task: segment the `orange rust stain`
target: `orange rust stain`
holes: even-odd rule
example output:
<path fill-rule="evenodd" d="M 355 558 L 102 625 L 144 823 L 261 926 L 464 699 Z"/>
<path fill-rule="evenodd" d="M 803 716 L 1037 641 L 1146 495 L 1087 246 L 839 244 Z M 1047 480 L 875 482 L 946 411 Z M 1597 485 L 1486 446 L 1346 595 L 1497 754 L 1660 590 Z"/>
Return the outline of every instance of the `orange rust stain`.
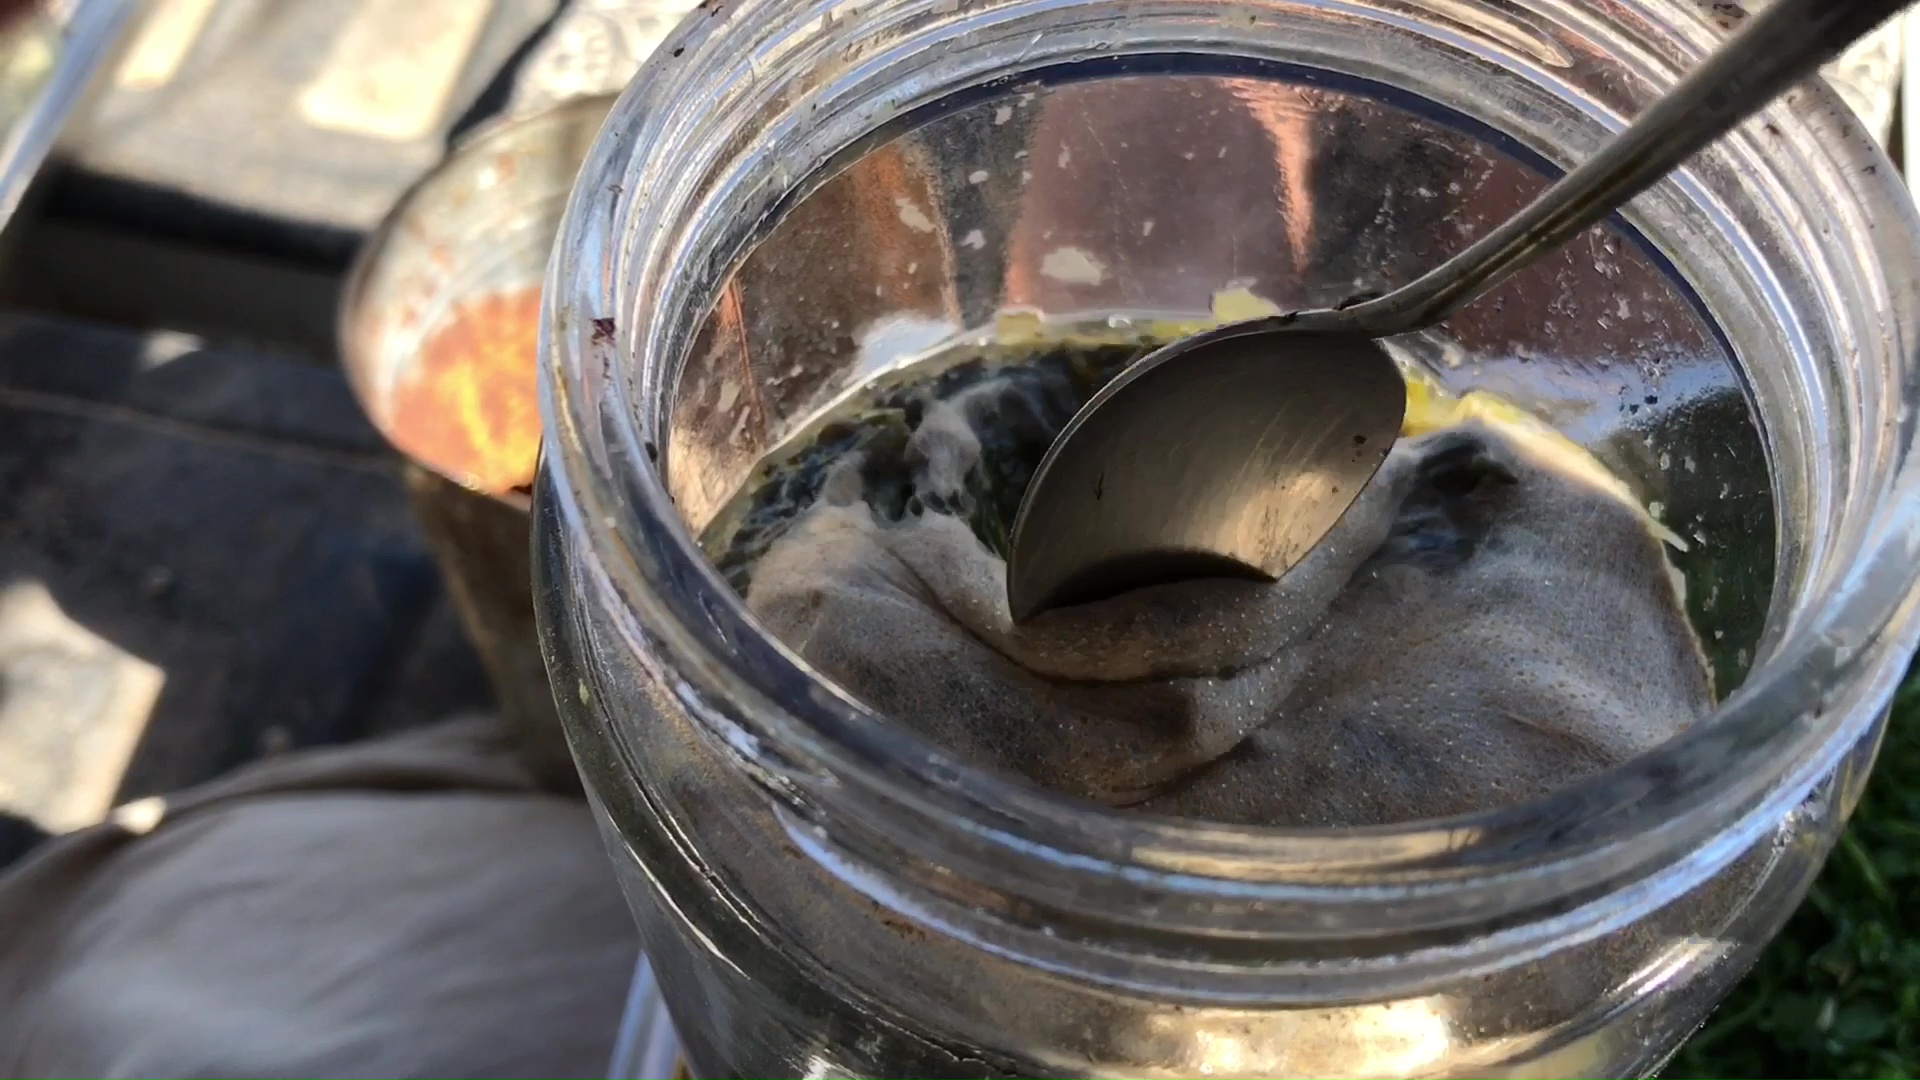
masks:
<path fill-rule="evenodd" d="M 423 463 L 495 496 L 526 487 L 534 478 L 541 434 L 536 373 L 541 288 L 531 285 L 523 289 L 486 295 L 457 306 L 449 320 L 428 339 L 417 365 L 396 385 L 389 412 L 390 427 L 400 448 Z"/>

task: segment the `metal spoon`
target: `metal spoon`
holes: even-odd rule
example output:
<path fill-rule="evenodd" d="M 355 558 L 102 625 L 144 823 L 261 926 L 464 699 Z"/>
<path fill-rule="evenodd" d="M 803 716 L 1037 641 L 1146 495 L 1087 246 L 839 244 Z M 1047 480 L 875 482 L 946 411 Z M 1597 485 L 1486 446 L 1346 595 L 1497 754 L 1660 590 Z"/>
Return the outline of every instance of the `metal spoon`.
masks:
<path fill-rule="evenodd" d="M 1421 330 L 1442 321 L 1530 262 L 1594 225 L 1902 8 L 1911 0 L 1776 0 L 1589 161 L 1559 181 L 1510 221 L 1417 280 L 1379 299 L 1228 325 L 1163 347 L 1131 365 L 1088 402 L 1053 443 L 1023 497 L 1009 557 L 1008 590 L 1014 619 L 1156 583 L 1211 575 L 1277 580 L 1328 533 L 1372 476 L 1397 438 L 1406 405 L 1405 381 L 1378 339 Z"/>

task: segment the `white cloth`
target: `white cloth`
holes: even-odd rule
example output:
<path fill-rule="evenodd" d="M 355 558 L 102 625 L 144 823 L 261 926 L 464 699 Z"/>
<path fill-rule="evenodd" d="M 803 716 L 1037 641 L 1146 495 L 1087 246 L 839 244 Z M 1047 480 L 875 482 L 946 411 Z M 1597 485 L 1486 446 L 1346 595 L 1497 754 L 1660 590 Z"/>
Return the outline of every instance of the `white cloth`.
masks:
<path fill-rule="evenodd" d="M 393 739 L 273 759 L 174 798 L 131 804 L 107 824 L 46 842 L 0 878 L 0 1076 L 241 1077 L 605 1076 L 638 949 L 634 929 L 586 806 L 539 792 L 491 722 L 457 722 Z"/>
<path fill-rule="evenodd" d="M 1526 800 L 1646 750 L 1708 714 L 1713 698 L 1704 658 L 1683 612 L 1674 574 L 1642 511 L 1528 433 L 1479 423 L 1401 442 L 1337 527 L 1277 584 L 1220 579 L 1159 586 L 1013 623 L 1005 600 L 1005 565 L 956 517 L 934 512 L 881 524 L 864 501 L 857 457 L 837 466 L 817 504 L 769 549 L 753 574 L 748 603 L 773 632 L 856 697 L 962 757 L 1076 796 L 1163 814 L 1272 826 L 1343 827 L 1429 819 Z M 925 504 L 950 502 L 981 453 L 957 402 L 920 425 L 905 453 L 922 467 Z"/>

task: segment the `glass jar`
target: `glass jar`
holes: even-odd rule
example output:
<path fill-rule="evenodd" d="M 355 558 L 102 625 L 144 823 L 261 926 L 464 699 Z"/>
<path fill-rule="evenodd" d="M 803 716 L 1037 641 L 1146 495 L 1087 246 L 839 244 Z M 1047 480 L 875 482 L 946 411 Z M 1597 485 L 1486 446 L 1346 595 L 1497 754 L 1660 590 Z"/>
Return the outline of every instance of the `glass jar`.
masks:
<path fill-rule="evenodd" d="M 536 511 L 537 592 L 545 651 L 571 741 L 695 1074 L 840 1076 L 1621 1075 L 1652 1072 L 1704 1018 L 1802 896 L 1860 789 L 1920 624 L 1920 473 L 1913 461 L 1920 228 L 1889 164 L 1825 86 L 1799 89 L 1596 230 L 1417 341 L 1456 389 L 1491 388 L 1545 416 L 1620 473 L 1684 539 L 1688 603 L 1725 698 L 1714 716 L 1649 754 L 1533 802 L 1445 821 L 1351 830 L 1281 831 L 1152 818 L 1092 807 L 968 766 L 873 714 L 760 630 L 694 541 L 760 460 L 850 388 L 967 328 L 1028 326 L 1027 316 L 1204 312 L 1216 292 L 1249 282 L 1282 307 L 1326 302 L 1404 281 L 1477 235 L 1596 147 L 1714 45 L 1721 30 L 1687 0 L 709 0 L 664 44 L 620 102 L 582 172 L 549 275 L 542 375 L 548 439 Z"/>

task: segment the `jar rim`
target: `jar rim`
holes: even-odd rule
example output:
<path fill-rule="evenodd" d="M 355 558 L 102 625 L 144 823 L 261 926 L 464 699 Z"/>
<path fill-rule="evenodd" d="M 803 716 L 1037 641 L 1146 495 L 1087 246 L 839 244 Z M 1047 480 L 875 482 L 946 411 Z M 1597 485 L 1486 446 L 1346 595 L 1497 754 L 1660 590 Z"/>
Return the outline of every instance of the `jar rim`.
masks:
<path fill-rule="evenodd" d="M 1890 700 L 1920 629 L 1920 476 L 1910 409 L 1894 431 L 1899 465 L 1853 559 L 1708 720 L 1632 760 L 1528 802 L 1447 819 L 1352 829 L 1285 829 L 1154 818 L 1085 804 L 958 761 L 813 675 L 802 660 L 764 633 L 700 551 L 673 504 L 632 415 L 606 415 L 578 387 L 584 372 L 612 381 L 616 350 L 641 340 L 638 327 L 611 324 L 607 314 L 626 311 L 640 268 L 619 245 L 636 204 L 653 224 L 689 210 L 683 194 L 654 183 L 630 201 L 643 153 L 658 163 L 702 135 L 682 110 L 704 83 L 739 73 L 722 54 L 758 19 L 745 45 L 779 43 L 781 63 L 807 63 L 805 29 L 829 24 L 843 3 L 752 0 L 724 9 L 712 0 L 670 37 L 618 104 L 581 173 L 551 265 L 542 334 L 542 394 L 547 460 L 568 521 L 595 553 L 594 581 L 672 661 L 691 691 L 731 706 L 716 722 L 784 797 L 801 801 L 857 801 L 888 808 L 874 823 L 894 843 L 926 851 L 915 822 L 965 821 L 975 868 L 1018 868 L 1034 889 L 1091 870 L 1138 881 L 1144 895 L 1218 895 L 1224 883 L 1262 911 L 1354 903 L 1387 919 L 1404 912 L 1405 895 L 1358 896 L 1358 884 L 1480 895 L 1493 906 L 1563 897 L 1710 849 L 1725 851 L 1703 876 L 1744 850 L 1836 767 Z M 1828 87 L 1810 84 L 1796 106 L 1775 102 L 1766 117 L 1824 152 L 1809 164 L 1859 203 L 1870 225 L 1871 274 L 1920 259 L 1920 221 L 1881 152 Z M 1670 69 L 1705 54 L 1716 38 L 1691 6 L 1671 0 L 1636 0 L 1633 40 Z M 1904 400 L 1916 396 L 1912 335 L 1920 324 L 1920 303 L 1880 277 L 1875 302 L 1887 349 L 1898 356 Z M 899 0 L 862 15 L 1040 4 L 1072 6 L 1088 0 Z M 1337 6 L 1389 17 L 1405 4 L 1373 0 Z M 1327 8 L 1334 0 L 1269 0 L 1298 8 Z M 682 249 L 671 269 L 690 271 Z M 1575 0 L 1540 5 L 1564 13 Z"/>

